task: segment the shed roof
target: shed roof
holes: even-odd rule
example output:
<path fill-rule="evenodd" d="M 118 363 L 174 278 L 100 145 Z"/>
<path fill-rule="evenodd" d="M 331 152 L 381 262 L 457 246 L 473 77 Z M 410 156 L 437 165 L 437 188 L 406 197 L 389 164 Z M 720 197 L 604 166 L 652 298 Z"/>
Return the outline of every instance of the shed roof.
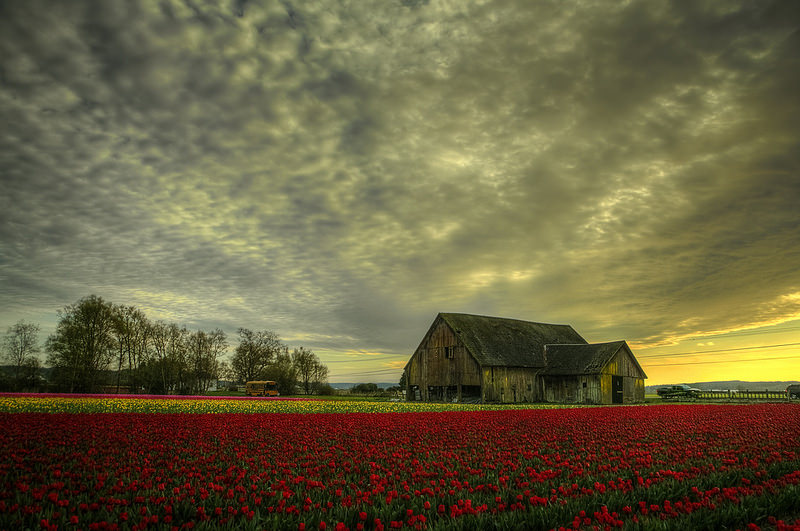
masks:
<path fill-rule="evenodd" d="M 485 366 L 545 367 L 544 346 L 550 344 L 583 344 L 587 342 L 569 325 L 545 324 L 512 319 L 457 313 L 440 313 L 439 315 L 452 329 L 480 365 Z"/>
<path fill-rule="evenodd" d="M 630 353 L 634 362 L 642 373 L 645 374 L 632 355 L 624 340 L 604 343 L 588 344 L 550 344 L 545 346 L 546 367 L 542 374 L 551 375 L 599 374 L 603 368 L 617 353 L 620 349 L 624 348 Z"/>

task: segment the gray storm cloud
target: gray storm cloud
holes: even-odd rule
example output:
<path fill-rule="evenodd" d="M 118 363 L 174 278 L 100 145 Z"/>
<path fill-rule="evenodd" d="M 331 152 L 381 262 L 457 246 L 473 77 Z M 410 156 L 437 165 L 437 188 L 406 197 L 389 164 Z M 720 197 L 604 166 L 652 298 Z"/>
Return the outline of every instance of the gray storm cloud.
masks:
<path fill-rule="evenodd" d="M 92 292 L 188 324 L 275 329 L 314 348 L 407 353 L 436 311 L 461 311 L 571 323 L 598 339 L 641 338 L 654 343 L 694 332 L 736 329 L 800 316 L 800 234 L 797 230 L 800 10 L 794 2 L 567 3 L 559 2 L 384 2 L 5 2 L 0 7 L 0 155 L 3 193 L 0 197 L 0 304 L 3 323 L 39 317 Z"/>

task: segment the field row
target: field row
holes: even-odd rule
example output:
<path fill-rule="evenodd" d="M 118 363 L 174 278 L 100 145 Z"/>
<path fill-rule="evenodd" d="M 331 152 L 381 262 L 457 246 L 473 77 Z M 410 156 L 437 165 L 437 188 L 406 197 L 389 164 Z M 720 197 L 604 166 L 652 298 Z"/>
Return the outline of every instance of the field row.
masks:
<path fill-rule="evenodd" d="M 781 529 L 799 529 L 800 469 L 800 405 L 713 406 L 670 405 L 666 406 L 424 413 L 299 415 L 293 414 L 0 414 L 0 529 L 32 528 L 107 529 L 181 528 L 306 529 L 379 529 L 408 527 L 418 529 Z"/>
<path fill-rule="evenodd" d="M 497 410 L 565 407 L 546 405 L 471 404 L 371 401 L 286 399 L 280 398 L 238 398 L 168 397 L 154 398 L 131 395 L 122 397 L 111 395 L 82 396 L 78 395 L 6 395 L 0 395 L 0 412 L 16 413 L 27 412 L 56 413 L 261 413 L 369 413 Z"/>

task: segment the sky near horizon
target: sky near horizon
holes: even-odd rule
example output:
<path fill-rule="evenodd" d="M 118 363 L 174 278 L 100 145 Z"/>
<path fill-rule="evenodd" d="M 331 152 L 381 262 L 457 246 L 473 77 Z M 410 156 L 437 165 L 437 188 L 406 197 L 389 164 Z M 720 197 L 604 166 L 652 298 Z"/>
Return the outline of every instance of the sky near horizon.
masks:
<path fill-rule="evenodd" d="M 143 309 L 149 317 L 203 329 L 221 327 L 234 342 L 237 327 L 274 330 L 290 346 L 312 348 L 330 368 L 332 381 L 394 381 L 438 312 L 465 312 L 571 325 L 590 342 L 627 339 L 653 384 L 683 381 L 800 379 L 800 3 L 794 1 L 473 1 L 461 0 L 255 1 L 8 1 L 0 6 L 0 329 L 22 320 L 41 323 L 44 336 L 54 330 L 57 310 L 90 294 Z"/>

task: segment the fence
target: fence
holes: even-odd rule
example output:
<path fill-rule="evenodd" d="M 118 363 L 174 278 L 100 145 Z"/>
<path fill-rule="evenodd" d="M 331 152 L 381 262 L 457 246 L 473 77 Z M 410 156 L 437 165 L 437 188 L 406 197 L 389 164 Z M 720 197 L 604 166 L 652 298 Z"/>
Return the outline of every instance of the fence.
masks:
<path fill-rule="evenodd" d="M 775 391 L 765 390 L 761 391 L 749 390 L 740 391 L 734 390 L 714 390 L 710 391 L 701 391 L 696 398 L 702 399 L 715 400 L 787 400 L 787 393 L 784 391 Z"/>

